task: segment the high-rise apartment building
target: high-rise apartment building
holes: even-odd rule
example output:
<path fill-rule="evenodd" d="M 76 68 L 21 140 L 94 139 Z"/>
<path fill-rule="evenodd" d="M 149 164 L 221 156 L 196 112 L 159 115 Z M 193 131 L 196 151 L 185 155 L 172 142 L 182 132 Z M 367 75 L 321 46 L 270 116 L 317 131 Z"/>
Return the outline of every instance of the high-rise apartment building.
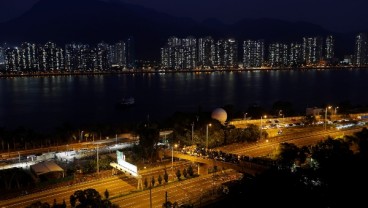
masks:
<path fill-rule="evenodd" d="M 277 43 L 273 43 L 269 45 L 269 65 L 272 67 L 284 67 L 288 66 L 288 46 L 287 44 Z"/>
<path fill-rule="evenodd" d="M 127 47 L 125 42 L 123 41 L 119 41 L 114 44 L 108 46 L 108 57 L 109 67 L 127 68 Z"/>
<path fill-rule="evenodd" d="M 21 47 L 19 51 L 20 52 L 19 57 L 20 55 L 20 66 L 22 71 L 36 71 L 40 70 L 39 64 L 42 59 L 42 56 L 40 56 L 40 48 L 42 51 L 42 48 L 41 48 L 35 44 L 25 42 L 21 44 Z"/>
<path fill-rule="evenodd" d="M 322 59 L 323 39 L 320 37 L 304 37 L 303 40 L 303 60 L 307 66 L 310 65 L 315 65 L 319 63 Z"/>
<path fill-rule="evenodd" d="M 214 39 L 211 37 L 207 37 L 203 38 L 200 38 L 198 41 L 198 66 L 202 67 L 203 68 L 213 68 L 214 64 L 215 54 L 215 50 Z"/>
<path fill-rule="evenodd" d="M 325 58 L 327 59 L 331 59 L 335 58 L 335 52 L 334 54 L 335 46 L 335 40 L 333 36 L 332 35 L 328 35 L 330 36 L 327 36 L 326 40 L 325 49 L 326 54 Z"/>
<path fill-rule="evenodd" d="M 95 48 L 92 48 L 88 45 L 84 45 L 81 49 L 81 66 L 83 71 L 91 71 L 95 69 L 97 57 L 96 50 Z"/>
<path fill-rule="evenodd" d="M 197 42 L 196 38 L 190 36 L 182 39 L 175 37 L 171 37 L 169 38 L 165 47 L 161 48 L 161 64 L 163 68 L 170 69 L 180 70 L 181 69 L 192 69 L 196 68 L 198 60 L 197 49 Z"/>
<path fill-rule="evenodd" d="M 97 50 L 96 65 L 95 69 L 102 71 L 109 69 L 111 65 L 109 59 L 109 50 L 110 48 L 108 44 L 103 42 L 102 42 L 97 45 Z"/>
<path fill-rule="evenodd" d="M 238 53 L 237 42 L 235 39 L 229 38 L 231 39 L 221 39 L 216 42 L 215 47 L 215 64 L 217 68 L 236 68 L 238 65 Z"/>
<path fill-rule="evenodd" d="M 134 68 L 136 67 L 135 52 L 135 41 L 133 37 L 129 37 L 125 42 L 126 46 L 125 52 L 126 60 L 126 64 L 128 68 Z"/>
<path fill-rule="evenodd" d="M 20 65 L 20 55 L 19 50 L 16 46 L 15 48 L 7 48 L 5 51 L 5 63 L 6 67 L 5 70 L 8 71 L 19 71 L 21 70 Z"/>
<path fill-rule="evenodd" d="M 197 65 L 197 41 L 195 37 L 190 36 L 186 38 L 183 38 L 182 41 L 182 53 L 183 57 L 182 68 L 187 69 L 194 69 Z"/>
<path fill-rule="evenodd" d="M 0 46 L 0 65 L 4 65 L 5 63 L 5 51 L 4 47 Z"/>
<path fill-rule="evenodd" d="M 42 70 L 49 71 L 60 70 L 64 70 L 64 50 L 56 46 L 56 44 L 51 42 L 49 42 L 45 44 L 43 48 L 42 53 L 43 54 L 41 64 L 42 62 L 40 69 Z"/>
<path fill-rule="evenodd" d="M 243 64 L 244 68 L 256 67 L 260 67 L 263 65 L 264 59 L 264 41 L 262 40 L 247 40 L 243 42 Z"/>
<path fill-rule="evenodd" d="M 81 53 L 80 51 L 83 46 L 82 44 L 72 43 L 70 44 L 66 44 L 65 47 L 65 69 L 71 71 L 77 71 L 82 69 L 81 64 Z"/>
<path fill-rule="evenodd" d="M 356 36 L 355 45 L 355 64 L 358 66 L 362 66 L 368 64 L 368 56 L 367 58 L 368 52 L 367 34 L 365 33 L 360 33 Z"/>
<path fill-rule="evenodd" d="M 302 44 L 298 43 L 291 43 L 290 45 L 289 62 L 289 66 L 296 67 L 302 65 L 303 61 L 303 49 Z"/>

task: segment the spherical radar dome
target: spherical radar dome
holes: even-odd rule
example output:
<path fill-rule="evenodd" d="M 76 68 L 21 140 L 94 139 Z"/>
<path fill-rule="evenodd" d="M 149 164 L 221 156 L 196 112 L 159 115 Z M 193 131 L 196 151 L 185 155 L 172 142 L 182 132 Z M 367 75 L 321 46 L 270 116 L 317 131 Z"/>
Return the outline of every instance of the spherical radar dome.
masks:
<path fill-rule="evenodd" d="M 215 119 L 221 122 L 222 123 L 224 123 L 227 119 L 227 114 L 225 110 L 221 108 L 216 108 L 212 113 L 211 115 L 212 119 Z"/>

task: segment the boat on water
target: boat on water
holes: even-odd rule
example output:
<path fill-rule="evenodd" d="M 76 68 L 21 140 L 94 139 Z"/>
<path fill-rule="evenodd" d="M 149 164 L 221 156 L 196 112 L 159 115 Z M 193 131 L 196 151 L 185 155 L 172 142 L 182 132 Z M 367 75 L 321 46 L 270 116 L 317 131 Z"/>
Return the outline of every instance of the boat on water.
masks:
<path fill-rule="evenodd" d="M 135 100 L 134 97 L 124 97 L 126 98 L 122 98 L 118 103 L 118 107 L 122 107 L 123 108 L 133 106 L 135 104 Z"/>

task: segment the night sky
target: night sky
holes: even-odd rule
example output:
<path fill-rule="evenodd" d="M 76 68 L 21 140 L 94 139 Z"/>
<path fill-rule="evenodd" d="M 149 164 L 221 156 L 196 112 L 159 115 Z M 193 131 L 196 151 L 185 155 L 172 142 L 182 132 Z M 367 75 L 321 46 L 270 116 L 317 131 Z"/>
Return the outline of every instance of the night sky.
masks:
<path fill-rule="evenodd" d="M 137 4 L 173 15 L 184 17 L 190 17 L 198 21 L 201 21 L 208 18 L 216 18 L 226 23 L 231 23 L 244 18 L 274 18 L 292 21 L 305 21 L 321 25 L 328 29 L 335 31 L 354 32 L 368 29 L 368 16 L 366 12 L 368 5 L 368 0 L 124 0 L 125 2 Z M 4 21 L 20 15 L 32 6 L 37 0 L 0 0 L 0 21 Z M 113 1 L 120 1 L 118 0 L 110 0 Z"/>

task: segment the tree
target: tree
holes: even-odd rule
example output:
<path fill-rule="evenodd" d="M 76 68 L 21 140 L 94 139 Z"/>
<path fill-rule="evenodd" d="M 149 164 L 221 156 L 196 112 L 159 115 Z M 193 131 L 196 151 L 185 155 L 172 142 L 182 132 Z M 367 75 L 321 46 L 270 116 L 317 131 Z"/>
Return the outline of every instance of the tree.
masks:
<path fill-rule="evenodd" d="M 168 183 L 168 178 L 169 178 L 167 173 L 166 168 L 164 174 L 164 179 L 165 183 Z"/>
<path fill-rule="evenodd" d="M 73 195 L 71 195 L 70 198 L 70 203 L 72 208 L 74 208 L 76 206 L 76 202 L 77 198 Z"/>
<path fill-rule="evenodd" d="M 193 178 L 194 172 L 193 171 L 193 167 L 190 165 L 189 164 L 187 172 L 191 178 L 192 176 Z"/>
<path fill-rule="evenodd" d="M 34 202 L 30 205 L 25 208 L 50 208 L 50 205 L 46 202 L 42 203 L 41 201 L 38 201 Z"/>
<path fill-rule="evenodd" d="M 179 169 L 176 171 L 176 175 L 178 179 L 179 180 L 180 180 L 181 174 L 180 170 Z"/>
<path fill-rule="evenodd" d="M 233 129 L 234 131 L 235 127 L 234 125 L 225 125 L 223 126 L 222 127 L 222 128 L 224 132 L 224 138 L 223 143 L 224 145 L 228 144 L 229 141 L 234 140 L 230 137 L 232 136 L 231 133 Z"/>
<path fill-rule="evenodd" d="M 162 184 L 162 180 L 163 180 L 161 175 L 158 176 L 158 182 L 160 186 Z"/>
<path fill-rule="evenodd" d="M 151 181 L 151 186 L 154 187 L 155 185 L 155 180 L 154 176 L 152 176 Z"/>
<path fill-rule="evenodd" d="M 136 132 L 140 139 L 139 142 L 139 147 L 141 148 L 141 152 L 143 153 L 142 157 L 146 159 L 150 159 L 152 161 L 154 160 L 153 156 L 157 155 L 157 147 L 156 149 L 157 143 L 158 143 L 160 138 L 159 134 L 159 130 L 156 124 L 149 123 L 145 123 L 140 125 L 136 131 L 138 132 Z"/>
<path fill-rule="evenodd" d="M 253 142 L 257 141 L 260 137 L 260 129 L 257 125 L 253 124 L 250 124 L 244 129 L 243 134 L 242 140 L 245 141 L 249 142 Z M 262 131 L 262 134 L 268 134 L 264 131 Z"/>
<path fill-rule="evenodd" d="M 295 144 L 287 143 L 281 143 L 280 146 L 279 150 L 280 150 L 279 154 L 277 158 L 280 164 L 284 167 L 290 168 L 294 163 L 299 153 L 299 149 Z"/>
<path fill-rule="evenodd" d="M 148 181 L 146 177 L 144 180 L 144 185 L 146 189 L 148 186 Z"/>
<path fill-rule="evenodd" d="M 102 200 L 102 198 L 100 194 L 94 189 L 86 189 L 84 190 L 79 190 L 75 191 L 73 195 L 70 196 L 72 207 L 81 208 L 88 207 L 92 207 L 109 208 L 116 207 L 116 205 L 111 203 L 108 199 L 106 199 Z M 72 202 L 73 198 L 77 199 L 80 203 L 76 206 Z"/>
<path fill-rule="evenodd" d="M 106 189 L 104 193 L 106 199 L 110 198 L 109 197 L 109 193 L 107 189 Z"/>
<path fill-rule="evenodd" d="M 184 167 L 183 171 L 183 175 L 186 179 L 188 175 L 188 174 L 186 169 Z"/>

